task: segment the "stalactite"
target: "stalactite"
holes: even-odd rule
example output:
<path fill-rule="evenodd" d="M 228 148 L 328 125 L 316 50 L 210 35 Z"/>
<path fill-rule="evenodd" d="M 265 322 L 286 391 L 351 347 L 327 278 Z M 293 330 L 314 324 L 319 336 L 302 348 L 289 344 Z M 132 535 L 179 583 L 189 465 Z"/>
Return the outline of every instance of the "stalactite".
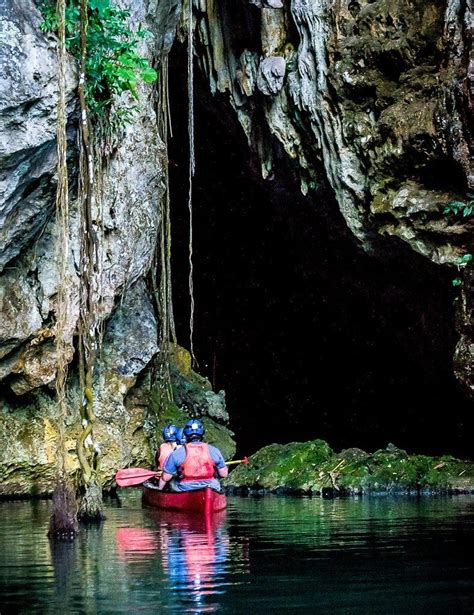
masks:
<path fill-rule="evenodd" d="M 71 351 L 71 346 L 66 337 L 70 299 L 68 273 L 69 241 L 69 216 L 67 154 L 67 121 L 65 87 L 66 56 L 65 37 L 65 0 L 57 0 L 58 36 L 58 66 L 59 80 L 57 126 L 58 182 L 56 198 L 57 242 L 57 253 L 59 265 L 59 281 L 56 302 L 56 318 L 55 337 L 57 361 L 56 381 L 55 382 L 59 411 L 58 429 L 59 433 L 57 458 L 58 468 L 57 484 L 53 496 L 53 507 L 50 519 L 48 535 L 52 537 L 73 537 L 77 531 L 77 510 L 73 488 L 67 477 L 66 460 L 65 424 L 68 411 L 66 392 L 67 374 Z"/>

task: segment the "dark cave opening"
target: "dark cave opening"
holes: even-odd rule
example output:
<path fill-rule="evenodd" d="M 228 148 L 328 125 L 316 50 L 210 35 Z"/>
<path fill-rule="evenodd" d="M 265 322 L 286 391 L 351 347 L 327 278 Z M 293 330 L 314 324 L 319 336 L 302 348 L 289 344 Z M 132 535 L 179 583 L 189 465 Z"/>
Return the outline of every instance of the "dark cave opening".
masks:
<path fill-rule="evenodd" d="M 321 189 L 310 197 L 303 197 L 291 168 L 281 154 L 273 181 L 262 181 L 238 122 L 224 97 L 210 97 L 207 84 L 196 70 L 195 99 L 196 135 L 196 170 L 193 206 L 194 230 L 195 347 L 200 371 L 209 378 L 216 390 L 225 389 L 228 409 L 240 452 L 247 454 L 268 443 L 324 438 L 336 449 L 354 446 L 374 450 L 391 442 L 412 452 L 470 454 L 471 407 L 458 388 L 452 370 L 452 356 L 457 337 L 453 327 L 453 298 L 451 276 L 400 244 L 378 259 L 364 253 L 354 242 L 329 192 Z M 187 179 L 188 155 L 186 82 L 184 49 L 176 46 L 170 58 L 171 104 L 174 136 L 169 143 L 172 208 L 174 304 L 179 344 L 189 348 L 188 241 Z"/>

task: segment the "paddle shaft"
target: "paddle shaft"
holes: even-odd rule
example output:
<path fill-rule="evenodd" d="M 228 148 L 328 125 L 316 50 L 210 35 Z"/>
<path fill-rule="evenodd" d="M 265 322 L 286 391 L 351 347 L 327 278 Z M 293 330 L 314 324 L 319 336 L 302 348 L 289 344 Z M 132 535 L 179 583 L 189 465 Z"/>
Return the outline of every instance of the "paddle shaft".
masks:
<path fill-rule="evenodd" d="M 118 486 L 123 487 L 137 486 L 152 478 L 160 478 L 162 473 L 161 471 L 157 471 L 147 470 L 143 468 L 128 468 L 120 470 L 116 473 L 115 478 Z M 226 465 L 248 464 L 248 460 L 245 456 L 243 459 L 226 462 Z"/>
<path fill-rule="evenodd" d="M 242 458 L 244 459 L 239 460 L 235 460 L 226 462 L 226 465 L 243 464 L 248 464 L 248 460 L 247 457 Z"/>

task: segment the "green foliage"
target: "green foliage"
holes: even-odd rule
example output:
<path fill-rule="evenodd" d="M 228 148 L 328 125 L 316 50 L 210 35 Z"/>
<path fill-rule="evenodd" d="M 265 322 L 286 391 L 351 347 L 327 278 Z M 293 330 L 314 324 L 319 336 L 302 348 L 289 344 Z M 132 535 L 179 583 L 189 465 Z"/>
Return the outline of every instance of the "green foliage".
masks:
<path fill-rule="evenodd" d="M 468 192 L 466 201 L 452 201 L 448 203 L 445 207 L 443 211 L 444 214 L 451 214 L 457 216 L 461 216 L 467 218 L 471 216 L 473 212 L 474 208 L 474 194 Z"/>
<path fill-rule="evenodd" d="M 459 271 L 468 265 L 472 262 L 472 254 L 466 253 L 456 259 L 456 264 Z M 451 283 L 454 286 L 461 286 L 462 282 L 461 278 L 454 278 Z"/>
<path fill-rule="evenodd" d="M 157 74 L 146 59 L 137 52 L 139 42 L 147 36 L 149 32 L 139 26 L 135 32 L 128 27 L 129 11 L 120 9 L 114 6 L 111 0 L 89 0 L 88 5 L 87 49 L 86 68 L 86 101 L 92 123 L 111 111 L 115 97 L 127 92 L 134 100 L 138 99 L 137 82 L 140 80 L 146 83 L 153 83 L 157 78 Z M 66 45 L 69 52 L 78 60 L 80 59 L 80 17 L 79 0 L 69 0 L 66 9 Z M 52 0 L 44 0 L 40 6 L 44 20 L 41 27 L 43 31 L 57 32 L 56 3 Z M 135 108 L 132 103 L 115 110 L 115 114 L 122 123 L 130 122 Z"/>
<path fill-rule="evenodd" d="M 459 270 L 460 270 L 465 267 L 470 263 L 471 263 L 473 259 L 473 255 L 471 253 L 467 253 L 462 256 L 457 258 L 456 263 L 457 266 Z M 452 285 L 456 287 L 461 286 L 462 282 L 461 278 L 457 277 L 452 280 Z"/>
<path fill-rule="evenodd" d="M 469 253 L 467 253 L 457 259 L 457 263 L 458 267 L 464 267 L 473 260 L 473 255 Z"/>

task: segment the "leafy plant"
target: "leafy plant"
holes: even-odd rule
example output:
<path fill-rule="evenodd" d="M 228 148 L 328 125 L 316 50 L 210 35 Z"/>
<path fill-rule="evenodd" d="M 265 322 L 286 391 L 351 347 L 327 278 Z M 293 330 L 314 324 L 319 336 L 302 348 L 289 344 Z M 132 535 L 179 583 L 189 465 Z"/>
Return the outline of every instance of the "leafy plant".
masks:
<path fill-rule="evenodd" d="M 139 26 L 136 31 L 131 30 L 128 24 L 130 13 L 114 6 L 112 0 L 89 0 L 88 5 L 87 49 L 86 68 L 86 101 L 92 123 L 111 111 L 115 97 L 127 93 L 134 99 L 138 99 L 137 82 L 140 80 L 146 83 L 153 83 L 157 78 L 157 73 L 137 50 L 140 41 L 149 35 L 148 31 Z M 76 59 L 80 59 L 80 9 L 79 0 L 69 0 L 66 9 L 66 48 Z M 40 28 L 46 32 L 57 32 L 58 25 L 56 11 L 56 4 L 54 0 L 43 0 L 40 7 L 44 20 Z M 122 123 L 130 123 L 135 108 L 132 103 L 116 109 L 115 114 Z"/>
<path fill-rule="evenodd" d="M 467 253 L 462 256 L 457 258 L 456 263 L 458 270 L 460 270 L 465 267 L 470 263 L 472 262 L 474 257 L 471 253 Z M 461 285 L 463 283 L 462 282 L 461 278 L 457 277 L 452 280 L 452 285 L 456 287 Z"/>
<path fill-rule="evenodd" d="M 467 253 L 457 259 L 457 266 L 460 268 L 464 267 L 473 260 L 473 255 L 469 253 Z"/>
<path fill-rule="evenodd" d="M 444 214 L 452 214 L 456 216 L 460 215 L 465 218 L 467 218 L 471 216 L 474 210 L 474 194 L 468 192 L 466 201 L 452 201 L 447 203 L 443 211 Z"/>

